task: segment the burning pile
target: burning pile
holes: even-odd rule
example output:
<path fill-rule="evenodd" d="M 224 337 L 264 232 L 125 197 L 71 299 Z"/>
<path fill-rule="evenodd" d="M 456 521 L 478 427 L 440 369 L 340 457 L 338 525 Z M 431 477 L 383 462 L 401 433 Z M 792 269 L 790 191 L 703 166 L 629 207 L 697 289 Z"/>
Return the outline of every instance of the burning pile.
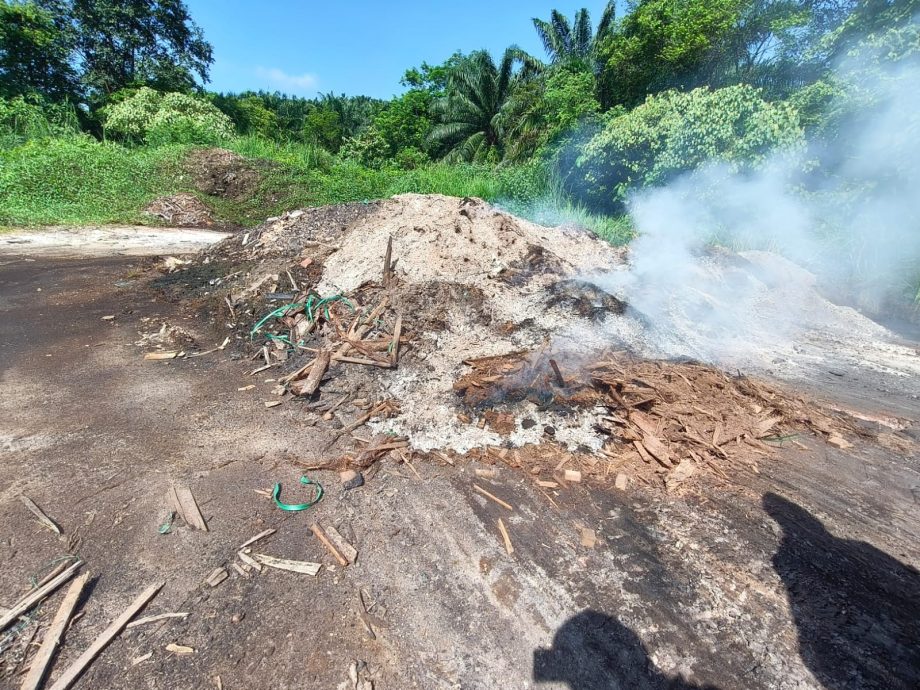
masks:
<path fill-rule="evenodd" d="M 772 453 L 770 445 L 788 440 L 791 431 L 809 429 L 838 440 L 837 421 L 809 409 L 803 401 L 785 396 L 744 377 L 732 377 L 700 364 L 646 361 L 609 349 L 637 339 L 628 305 L 598 287 L 603 275 L 623 263 L 623 253 L 581 230 L 539 227 L 473 199 L 407 195 L 380 202 L 295 211 L 208 250 L 202 260 L 236 269 L 210 283 L 231 288 L 222 295 L 240 341 L 252 343 L 251 352 L 266 362 L 253 373 L 277 366 L 283 373 L 275 392 L 302 401 L 306 413 L 339 425 L 322 457 L 301 459 L 311 466 L 363 467 L 392 452 L 408 460 L 412 454 L 430 454 L 450 462 L 463 455 L 528 467 L 534 474 L 579 465 L 579 472 L 603 476 L 623 466 L 653 477 L 657 468 L 671 486 L 704 466 L 724 477 L 735 461 L 756 467 L 753 457 Z M 349 451 L 353 431 L 365 423 L 377 434 Z M 345 418 L 351 408 L 360 412 L 353 420 Z"/>

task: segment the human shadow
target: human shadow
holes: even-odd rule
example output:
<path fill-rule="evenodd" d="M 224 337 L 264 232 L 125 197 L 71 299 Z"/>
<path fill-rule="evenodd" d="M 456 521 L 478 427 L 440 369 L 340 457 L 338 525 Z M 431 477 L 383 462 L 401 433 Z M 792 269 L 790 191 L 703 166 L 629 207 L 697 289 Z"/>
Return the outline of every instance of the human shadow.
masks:
<path fill-rule="evenodd" d="M 663 674 L 652 664 L 645 646 L 637 635 L 615 618 L 594 610 L 586 610 L 569 619 L 557 630 L 550 649 L 539 649 L 534 652 L 533 680 L 537 682 L 564 682 L 573 690 L 717 690 L 711 686 L 700 686 L 687 682 L 679 677 L 670 677 Z"/>
<path fill-rule="evenodd" d="M 798 634 L 801 658 L 827 690 L 898 689 L 920 689 L 920 573 L 865 542 L 835 537 L 809 512 L 781 496 L 770 493 L 763 497 L 764 510 L 782 527 L 782 539 L 772 561 L 786 588 Z"/>

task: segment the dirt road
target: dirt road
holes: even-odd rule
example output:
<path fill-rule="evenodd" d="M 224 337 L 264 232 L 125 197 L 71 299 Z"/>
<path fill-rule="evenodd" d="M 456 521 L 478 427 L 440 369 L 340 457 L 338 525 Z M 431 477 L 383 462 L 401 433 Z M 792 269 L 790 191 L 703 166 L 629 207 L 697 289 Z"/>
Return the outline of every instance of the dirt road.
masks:
<path fill-rule="evenodd" d="M 355 688 L 367 678 L 379 689 L 398 688 L 913 688 L 920 686 L 920 484 L 915 447 L 888 450 L 869 442 L 844 451 L 811 438 L 760 464 L 759 475 L 739 466 L 727 482 L 708 477 L 682 498 L 636 485 L 623 492 L 589 483 L 571 484 L 547 496 L 506 468 L 494 479 L 475 478 L 474 466 L 384 465 L 361 487 L 344 493 L 334 472 L 314 475 L 328 490 L 320 504 L 305 513 L 282 513 L 261 493 L 279 481 L 292 497 L 301 472 L 291 459 L 319 451 L 331 432 L 294 401 L 267 410 L 273 385 L 222 351 L 187 360 L 145 361 L 138 341 L 162 320 L 185 328 L 203 345 L 220 345 L 215 333 L 200 332 L 186 305 L 156 299 L 147 287 L 151 266 L 143 259 L 119 257 L 64 259 L 6 254 L 0 262 L 0 604 L 9 606 L 69 551 L 83 558 L 94 582 L 53 666 L 54 678 L 149 584 L 166 582 L 145 613 L 188 612 L 189 616 L 126 630 L 106 649 L 77 683 L 79 688 Z M 278 531 L 253 548 L 265 554 L 325 564 L 317 577 L 273 570 L 230 577 L 213 589 L 204 581 L 217 566 L 230 566 L 240 543 L 269 527 Z M 19 687 L 24 646 L 55 612 L 60 593 L 29 618 L 0 634 L 1 687 Z M 200 533 L 177 522 L 166 535 L 158 532 L 168 515 L 167 490 L 172 483 L 189 485 L 210 528 Z M 334 525 L 359 551 L 357 562 L 343 570 L 308 531 L 314 520 Z M 63 528 L 64 538 L 44 529 L 21 504 L 19 494 L 27 494 Z M 513 506 L 511 512 L 471 490 L 476 482 Z M 502 518 L 515 551 L 508 555 L 496 524 Z M 581 527 L 594 529 L 599 540 L 592 548 L 582 543 Z M 196 650 L 184 656 L 165 651 L 171 642 Z M 873 400 L 873 414 L 885 408 L 885 400 Z"/>

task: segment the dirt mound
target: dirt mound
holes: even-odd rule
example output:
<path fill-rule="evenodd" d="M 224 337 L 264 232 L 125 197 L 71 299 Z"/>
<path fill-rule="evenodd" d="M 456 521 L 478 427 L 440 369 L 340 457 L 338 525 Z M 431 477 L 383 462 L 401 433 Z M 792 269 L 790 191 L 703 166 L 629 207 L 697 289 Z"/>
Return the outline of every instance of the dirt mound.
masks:
<path fill-rule="evenodd" d="M 194 187 L 203 194 L 234 200 L 242 200 L 253 195 L 261 182 L 263 176 L 252 164 L 240 155 L 225 149 L 214 148 L 196 150 L 189 153 L 184 162 L 183 167 L 192 176 Z"/>
<path fill-rule="evenodd" d="M 623 252 L 580 230 L 543 227 L 515 217 L 480 200 L 404 194 L 381 202 L 293 211 L 209 249 L 199 260 L 228 268 L 226 277 L 209 280 L 247 352 L 263 361 L 252 372 L 274 369 L 280 403 L 289 399 L 339 430 L 324 457 L 300 458 L 310 466 L 363 467 L 390 452 L 447 459 L 470 455 L 557 474 L 566 462 L 549 465 L 536 459 L 550 452 L 595 477 L 626 469 L 649 482 L 661 472 L 669 489 L 703 468 L 724 477 L 735 461 L 756 467 L 757 457 L 771 455 L 770 443 L 788 442 L 796 433 L 816 433 L 843 444 L 844 421 L 758 383 L 697 364 L 650 362 L 610 349 L 638 339 L 629 306 L 598 286 L 604 275 L 624 261 Z M 350 433 L 365 423 L 378 435 L 355 446 Z M 354 408 L 359 414 L 349 421 L 343 413 Z"/>
<path fill-rule="evenodd" d="M 165 224 L 174 227 L 208 228 L 214 225 L 211 209 L 193 194 L 187 193 L 176 194 L 157 198 L 144 208 L 145 213 L 161 219 Z"/>

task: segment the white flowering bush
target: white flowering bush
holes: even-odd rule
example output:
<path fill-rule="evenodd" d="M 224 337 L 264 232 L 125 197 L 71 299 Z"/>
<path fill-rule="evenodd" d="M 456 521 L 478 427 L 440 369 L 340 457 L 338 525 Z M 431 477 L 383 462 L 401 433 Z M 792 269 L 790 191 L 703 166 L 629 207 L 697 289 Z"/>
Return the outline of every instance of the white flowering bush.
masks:
<path fill-rule="evenodd" d="M 220 143 L 234 136 L 234 128 L 231 120 L 212 104 L 204 100 L 180 93 L 163 93 L 144 87 L 122 100 L 105 107 L 103 111 L 106 133 L 136 144 L 142 142 L 155 146 L 179 143 L 212 145 Z"/>
<path fill-rule="evenodd" d="M 645 103 L 626 113 L 613 118 L 588 143 L 577 160 L 571 181 L 584 200 L 598 207 L 612 209 L 620 207 L 631 189 L 663 185 L 678 175 L 710 161 L 722 161 L 737 169 L 757 165 L 773 150 L 798 146 L 804 139 L 796 110 L 787 103 L 771 103 L 763 100 L 758 90 L 745 84 L 714 90 L 699 88 L 689 92 L 670 91 L 648 97 Z"/>

